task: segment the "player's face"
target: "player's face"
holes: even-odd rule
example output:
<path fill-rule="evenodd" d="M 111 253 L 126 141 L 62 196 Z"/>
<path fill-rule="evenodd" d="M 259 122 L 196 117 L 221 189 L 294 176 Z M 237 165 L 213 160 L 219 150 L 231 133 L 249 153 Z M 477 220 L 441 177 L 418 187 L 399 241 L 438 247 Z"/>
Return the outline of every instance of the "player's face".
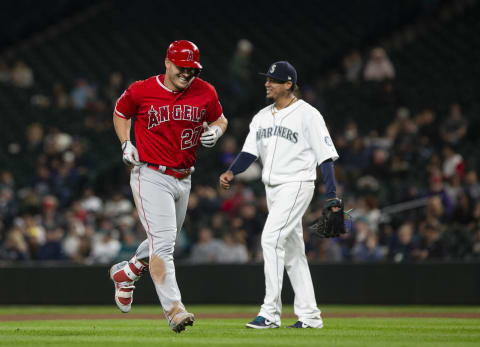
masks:
<path fill-rule="evenodd" d="M 197 69 L 193 68 L 186 68 L 177 66 L 170 61 L 171 60 L 166 59 L 165 64 L 166 68 L 165 81 L 165 85 L 169 88 L 176 91 L 180 91 L 186 89 L 189 85 L 194 77 L 195 77 L 197 73 Z"/>
<path fill-rule="evenodd" d="M 268 76 L 265 83 L 266 91 L 266 97 L 267 99 L 271 99 L 275 101 L 282 97 L 288 96 L 290 92 L 289 90 L 292 84 L 291 82 L 285 82 L 273 79 L 269 77 Z"/>

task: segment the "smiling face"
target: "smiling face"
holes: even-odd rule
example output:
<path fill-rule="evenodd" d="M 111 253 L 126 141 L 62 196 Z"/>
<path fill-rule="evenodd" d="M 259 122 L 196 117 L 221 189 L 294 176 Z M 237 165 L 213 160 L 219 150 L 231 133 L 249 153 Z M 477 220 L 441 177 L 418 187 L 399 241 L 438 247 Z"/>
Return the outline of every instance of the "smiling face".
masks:
<path fill-rule="evenodd" d="M 285 82 L 274 79 L 270 77 L 267 77 L 266 80 L 265 84 L 266 90 L 266 98 L 275 101 L 281 98 L 287 97 L 291 92 L 290 89 L 292 85 L 292 82 Z"/>
<path fill-rule="evenodd" d="M 192 68 L 186 68 L 177 66 L 170 61 L 169 59 L 165 59 L 166 72 L 165 75 L 165 86 L 172 90 L 177 91 L 181 91 L 187 88 L 193 79 L 198 73 L 198 69 Z"/>

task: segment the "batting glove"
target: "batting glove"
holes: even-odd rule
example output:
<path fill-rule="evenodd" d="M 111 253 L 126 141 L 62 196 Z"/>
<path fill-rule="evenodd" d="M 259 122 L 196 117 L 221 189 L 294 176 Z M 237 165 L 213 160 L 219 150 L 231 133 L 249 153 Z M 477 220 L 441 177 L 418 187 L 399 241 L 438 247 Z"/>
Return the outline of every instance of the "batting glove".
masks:
<path fill-rule="evenodd" d="M 128 141 L 123 142 L 122 147 L 123 153 L 123 157 L 122 159 L 125 164 L 129 166 L 140 165 L 141 165 L 141 161 L 140 163 L 139 158 L 138 152 L 134 145 L 130 142 L 132 141 L 126 140 Z"/>
<path fill-rule="evenodd" d="M 208 126 L 207 122 L 204 122 L 203 125 L 204 130 L 200 138 L 200 141 L 203 146 L 209 148 L 214 147 L 218 139 L 222 136 L 223 133 L 220 127 L 215 125 L 210 127 Z"/>

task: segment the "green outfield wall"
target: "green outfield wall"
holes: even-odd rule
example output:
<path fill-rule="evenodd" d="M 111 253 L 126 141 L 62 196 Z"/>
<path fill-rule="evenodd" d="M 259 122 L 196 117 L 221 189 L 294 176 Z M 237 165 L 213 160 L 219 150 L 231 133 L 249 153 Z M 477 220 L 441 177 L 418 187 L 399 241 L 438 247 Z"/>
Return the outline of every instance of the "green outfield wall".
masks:
<path fill-rule="evenodd" d="M 480 263 L 429 263 L 427 264 L 342 264 L 314 265 L 310 267 L 315 288 L 318 304 L 480 304 Z M 107 267 L 95 266 L 63 266 L 47 264 L 37 265 L 0 266 L 0 304 L 111 304 L 113 299 L 113 284 L 109 279 Z M 264 295 L 264 284 L 263 265 L 177 265 L 177 278 L 184 302 L 191 304 L 208 303 L 231 304 L 242 304 L 261 303 Z M 135 292 L 135 303 L 150 304 L 158 302 L 153 285 L 147 273 L 138 283 Z M 283 295 L 284 303 L 293 303 L 293 291 L 285 274 Z"/>

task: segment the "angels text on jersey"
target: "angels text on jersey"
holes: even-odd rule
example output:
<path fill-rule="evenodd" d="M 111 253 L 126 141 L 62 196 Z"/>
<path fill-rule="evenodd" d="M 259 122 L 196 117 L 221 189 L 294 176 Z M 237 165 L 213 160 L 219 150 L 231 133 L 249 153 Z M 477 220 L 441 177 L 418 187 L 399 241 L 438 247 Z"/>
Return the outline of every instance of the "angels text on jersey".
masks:
<path fill-rule="evenodd" d="M 173 105 L 172 110 L 170 110 L 170 105 L 160 106 L 156 108 L 151 104 L 149 111 L 147 112 L 148 116 L 148 130 L 170 120 L 183 120 L 199 123 L 205 118 L 206 108 L 199 111 L 199 107 L 195 107 L 190 105 Z"/>

